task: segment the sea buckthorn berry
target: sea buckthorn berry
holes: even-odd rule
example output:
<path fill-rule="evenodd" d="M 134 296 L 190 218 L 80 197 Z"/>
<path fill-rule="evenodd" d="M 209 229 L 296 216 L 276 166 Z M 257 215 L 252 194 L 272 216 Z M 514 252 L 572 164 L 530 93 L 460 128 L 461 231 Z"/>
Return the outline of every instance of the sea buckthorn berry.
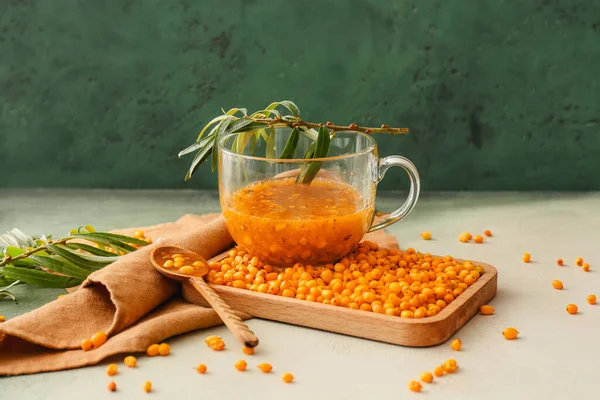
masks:
<path fill-rule="evenodd" d="M 112 376 L 116 375 L 117 374 L 118 366 L 115 364 L 109 364 L 106 371 L 107 375 Z"/>
<path fill-rule="evenodd" d="M 577 305 L 573 304 L 568 304 L 566 308 L 566 311 L 570 314 L 576 314 L 578 312 L 578 308 Z"/>
<path fill-rule="evenodd" d="M 254 353 L 254 348 L 247 347 L 243 347 L 242 349 L 243 353 L 245 353 L 247 355 L 253 355 Z"/>
<path fill-rule="evenodd" d="M 485 236 L 491 237 L 492 235 L 491 231 L 489 230 L 485 230 L 484 232 Z"/>
<path fill-rule="evenodd" d="M 564 264 L 564 263 L 563 259 L 559 258 L 556 262 L 558 266 L 563 266 Z"/>
<path fill-rule="evenodd" d="M 156 356 L 159 354 L 159 345 L 157 344 L 151 344 L 147 349 L 146 354 L 151 357 Z"/>
<path fill-rule="evenodd" d="M 563 283 L 559 280 L 554 280 L 553 282 L 552 280 L 552 285 L 555 289 L 559 290 L 563 289 Z"/>
<path fill-rule="evenodd" d="M 263 373 L 268 373 L 272 371 L 272 366 L 268 363 L 262 363 L 257 366 Z"/>
<path fill-rule="evenodd" d="M 524 253 L 522 257 L 522 261 L 526 263 L 529 263 L 531 260 L 531 255 L 528 253 Z"/>
<path fill-rule="evenodd" d="M 473 241 L 478 244 L 479 244 L 483 243 L 484 239 L 483 236 L 479 235 L 477 235 L 473 237 Z"/>
<path fill-rule="evenodd" d="M 144 391 L 148 393 L 152 391 L 152 383 L 149 381 L 145 381 L 143 387 Z"/>
<path fill-rule="evenodd" d="M 451 374 L 455 372 L 458 366 L 457 365 L 456 360 L 452 359 L 448 359 L 448 360 L 444 362 L 442 366 L 444 370 L 445 373 Z"/>
<path fill-rule="evenodd" d="M 459 241 L 464 243 L 468 242 L 472 239 L 472 235 L 471 234 L 467 232 L 464 232 L 459 235 Z"/>
<path fill-rule="evenodd" d="M 170 354 L 170 345 L 169 345 L 166 343 L 161 343 L 159 346 L 159 354 L 162 356 L 166 356 Z"/>
<path fill-rule="evenodd" d="M 588 304 L 592 305 L 596 304 L 596 296 L 592 294 L 587 297 L 587 300 Z"/>
<path fill-rule="evenodd" d="M 421 232 L 421 236 L 423 240 L 431 240 L 432 236 L 431 232 L 427 232 L 428 231 L 424 232 Z"/>
<path fill-rule="evenodd" d="M 293 381 L 294 377 L 291 373 L 284 373 L 282 376 L 282 378 L 283 382 L 287 383 L 291 383 Z"/>
<path fill-rule="evenodd" d="M 81 346 L 82 350 L 87 351 L 92 349 L 93 345 L 93 343 L 88 339 L 84 339 L 81 344 Z"/>
<path fill-rule="evenodd" d="M 482 305 L 480 308 L 480 313 L 484 315 L 490 315 L 494 313 L 495 311 L 494 307 L 493 307 L 489 305 Z"/>
<path fill-rule="evenodd" d="M 136 238 L 140 238 L 144 237 L 144 235 L 143 231 L 139 230 L 137 231 L 135 231 L 134 236 Z"/>
<path fill-rule="evenodd" d="M 200 364 L 196 367 L 196 371 L 201 374 L 205 374 L 207 370 L 207 369 L 206 365 L 202 364 Z"/>
<path fill-rule="evenodd" d="M 107 386 L 108 390 L 113 392 L 116 391 L 117 387 L 115 382 L 114 381 L 110 381 L 108 385 Z"/>
<path fill-rule="evenodd" d="M 101 346 L 105 343 L 107 339 L 107 335 L 104 332 L 100 331 L 93 335 L 91 339 L 90 339 L 94 348 L 97 348 Z"/>
<path fill-rule="evenodd" d="M 234 365 L 237 370 L 241 371 L 245 371 L 247 367 L 247 365 L 246 361 L 242 360 L 238 360 Z"/>
<path fill-rule="evenodd" d="M 504 337 L 508 340 L 512 340 L 516 339 L 519 333 L 519 331 L 513 327 L 507 327 L 509 328 L 505 328 L 502 333 Z"/>
<path fill-rule="evenodd" d="M 587 263 L 583 263 L 582 268 L 583 271 L 585 272 L 589 272 L 590 268 L 589 264 Z"/>
<path fill-rule="evenodd" d="M 451 345 L 450 345 L 452 349 L 456 351 L 460 351 L 462 346 L 462 343 L 460 339 L 458 338 L 453 340 L 452 339 Z"/>
<path fill-rule="evenodd" d="M 172 260 L 167 260 L 163 265 L 164 268 L 172 268 L 174 265 L 174 261 Z"/>
<path fill-rule="evenodd" d="M 432 373 L 428 372 L 423 372 L 420 377 L 421 381 L 425 382 L 426 383 L 430 383 L 433 381 L 433 377 Z"/>
<path fill-rule="evenodd" d="M 61 294 L 57 296 L 57 299 L 59 299 L 66 296 L 66 294 Z"/>
<path fill-rule="evenodd" d="M 137 363 L 137 359 L 133 356 L 128 356 L 124 358 L 124 364 L 129 367 L 132 368 L 136 367 Z"/>
<path fill-rule="evenodd" d="M 319 268 L 299 263 L 276 272 L 272 266 L 263 264 L 259 258 L 238 248 L 230 251 L 228 257 L 218 262 L 211 262 L 207 281 L 213 284 L 226 285 L 253 291 L 364 311 L 408 318 L 428 318 L 437 314 L 478 279 L 484 273 L 484 269 L 469 262 L 458 261 L 449 256 L 443 257 L 420 253 L 413 248 L 405 251 L 380 248 L 374 243 L 365 241 L 336 264 L 329 264 Z"/>
<path fill-rule="evenodd" d="M 442 366 L 436 366 L 434 370 L 434 374 L 436 377 L 440 377 L 443 376 L 444 372 L 444 367 Z"/>
<path fill-rule="evenodd" d="M 418 381 L 412 380 L 414 381 L 410 381 L 408 385 L 409 390 L 413 392 L 420 392 L 422 388 L 422 386 Z"/>
<path fill-rule="evenodd" d="M 579 257 L 577 258 L 576 258 L 575 262 L 577 266 L 582 266 L 583 264 L 583 260 L 584 262 L 583 258 Z"/>
<path fill-rule="evenodd" d="M 186 265 L 179 268 L 178 272 L 186 275 L 190 275 L 194 273 L 195 272 L 195 268 L 194 267 L 189 265 Z"/>

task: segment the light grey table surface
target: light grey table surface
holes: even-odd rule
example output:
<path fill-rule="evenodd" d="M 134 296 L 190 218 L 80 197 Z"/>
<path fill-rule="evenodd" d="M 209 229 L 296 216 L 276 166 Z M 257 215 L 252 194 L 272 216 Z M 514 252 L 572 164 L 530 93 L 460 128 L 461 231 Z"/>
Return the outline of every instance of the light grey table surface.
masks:
<path fill-rule="evenodd" d="M 499 269 L 498 296 L 490 303 L 497 309 L 494 316 L 476 316 L 457 333 L 463 342 L 462 352 L 452 352 L 448 343 L 432 348 L 408 348 L 278 323 L 255 319 L 248 322 L 262 342 L 255 356 L 243 355 L 230 333 L 223 326 L 187 334 L 171 339 L 172 353 L 169 357 L 138 358 L 139 367 L 131 370 L 123 366 L 121 357 L 114 357 L 96 366 L 52 373 L 0 378 L 0 399 L 141 399 L 145 398 L 176 399 L 374 399 L 379 398 L 500 399 L 534 399 L 597 398 L 600 307 L 586 304 L 586 295 L 594 293 L 600 297 L 600 194 L 534 193 L 442 193 L 422 195 L 417 207 L 407 218 L 391 227 L 389 231 L 397 236 L 402 248 L 413 247 L 421 251 L 487 262 Z M 17 227 L 30 234 L 49 233 L 59 235 L 78 225 L 89 224 L 104 230 L 172 221 L 186 213 L 218 212 L 219 208 L 217 193 L 193 191 L 29 190 L 0 190 L 0 232 Z M 60 290 L 19 287 L 15 291 L 20 300 L 18 304 L 6 301 L 0 302 L 0 313 L 11 318 L 55 299 Z M 408 393 L 407 383 L 451 357 L 459 361 L 459 373 L 437 379 L 419 394 Z M 462 232 L 481 233 L 490 228 L 495 235 L 482 245 L 458 243 L 457 237 Z M 222 335 L 229 346 L 226 352 L 214 352 L 205 346 L 203 340 L 208 335 Z M 120 373 L 113 378 L 118 384 L 118 392 L 107 392 L 106 364 L 120 362 Z M 388 194 L 378 200 L 379 208 L 390 210 L 402 194 Z M 517 341 L 506 341 L 501 333 L 506 326 L 515 326 L 521 333 Z M 271 375 L 259 373 L 254 366 L 265 360 L 275 367 Z M 578 255 L 590 263 L 592 270 L 587 274 L 573 264 Z M 234 370 L 234 361 L 244 358 L 249 362 L 249 370 L 243 373 Z M 280 376 L 284 371 L 292 372 L 297 379 L 290 386 L 281 382 Z M 202 362 L 208 366 L 209 374 L 199 376 L 192 367 Z M 144 380 L 153 381 L 155 391 L 148 396 L 141 388 Z M 566 314 L 565 307 L 568 303 L 576 303 L 581 311 L 576 315 Z M 550 284 L 555 279 L 563 280 L 565 291 L 554 290 Z M 433 232 L 433 241 L 423 241 L 418 234 L 425 230 Z M 521 263 L 521 254 L 531 252 L 533 263 Z M 567 265 L 561 269 L 554 263 L 560 256 Z"/>

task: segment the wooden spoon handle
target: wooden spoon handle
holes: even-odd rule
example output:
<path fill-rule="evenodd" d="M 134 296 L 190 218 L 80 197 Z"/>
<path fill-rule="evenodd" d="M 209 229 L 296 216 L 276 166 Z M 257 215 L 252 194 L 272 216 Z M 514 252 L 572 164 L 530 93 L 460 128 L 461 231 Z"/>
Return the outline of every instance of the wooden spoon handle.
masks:
<path fill-rule="evenodd" d="M 213 289 L 200 277 L 190 278 L 190 281 L 193 286 L 205 299 L 217 313 L 225 324 L 238 340 L 243 343 L 246 347 L 252 348 L 258 345 L 258 339 L 254 334 L 238 315 L 236 315 L 233 311 Z"/>

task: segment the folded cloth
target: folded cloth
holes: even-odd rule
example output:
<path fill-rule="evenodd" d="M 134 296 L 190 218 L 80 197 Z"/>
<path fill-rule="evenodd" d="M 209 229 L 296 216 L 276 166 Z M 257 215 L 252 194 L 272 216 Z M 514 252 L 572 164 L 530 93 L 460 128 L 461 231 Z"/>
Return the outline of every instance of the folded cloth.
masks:
<path fill-rule="evenodd" d="M 0 375 L 17 375 L 69 369 L 95 364 L 112 355 L 122 353 L 145 352 L 148 346 L 173 336 L 223 323 L 212 309 L 190 304 L 179 298 L 180 284 L 164 277 L 155 270 L 150 262 L 150 252 L 154 247 L 171 244 L 188 248 L 209 259 L 232 247 L 234 243 L 225 226 L 223 218 L 220 214 L 186 215 L 175 222 L 118 231 L 128 235 L 139 229 L 156 242 L 123 256 L 116 262 L 94 273 L 74 292 L 35 310 L 0 324 Z M 105 344 L 97 349 L 86 351 L 81 350 L 81 341 L 102 330 L 110 337 Z M 386 248 L 399 248 L 395 238 L 382 230 L 366 235 L 365 240 L 371 240 Z M 239 313 L 240 317 L 247 319 L 249 315 Z"/>

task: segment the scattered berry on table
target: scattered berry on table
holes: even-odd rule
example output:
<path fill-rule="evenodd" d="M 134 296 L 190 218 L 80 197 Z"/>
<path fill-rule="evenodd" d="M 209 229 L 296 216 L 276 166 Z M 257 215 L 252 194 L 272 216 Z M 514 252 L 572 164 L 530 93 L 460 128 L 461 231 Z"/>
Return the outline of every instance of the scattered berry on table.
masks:
<path fill-rule="evenodd" d="M 257 366 L 262 372 L 267 373 L 271 372 L 272 370 L 272 366 L 268 363 L 262 363 Z"/>
<path fill-rule="evenodd" d="M 115 364 L 109 364 L 106 371 L 107 375 L 112 376 L 113 376 L 117 374 L 118 366 Z"/>
<path fill-rule="evenodd" d="M 578 311 L 578 306 L 574 304 L 568 304 L 566 308 L 566 311 L 570 314 L 576 314 Z"/>
<path fill-rule="evenodd" d="M 490 315 L 494 313 L 495 311 L 494 307 L 493 307 L 489 305 L 482 305 L 480 308 L 480 313 L 484 315 Z"/>
<path fill-rule="evenodd" d="M 159 346 L 159 354 L 162 356 L 166 356 L 170 354 L 170 345 L 169 345 L 166 343 L 161 343 Z"/>
<path fill-rule="evenodd" d="M 241 371 L 245 371 L 247 367 L 247 365 L 246 361 L 242 360 L 238 360 L 234 365 L 237 370 Z"/>
<path fill-rule="evenodd" d="M 196 367 L 196 371 L 201 374 L 205 374 L 207 370 L 207 369 L 206 365 L 202 364 L 200 364 Z"/>
<path fill-rule="evenodd" d="M 452 340 L 451 344 L 451 348 L 456 351 L 460 351 L 462 347 L 462 343 L 460 339 L 458 338 L 453 340 Z"/>
<path fill-rule="evenodd" d="M 519 333 L 519 332 L 516 328 L 512 327 L 507 327 L 509 328 L 505 328 L 502 333 L 504 337 L 508 340 L 512 340 L 516 339 Z"/>
<path fill-rule="evenodd" d="M 558 290 L 562 290 L 563 288 L 563 283 L 559 280 L 556 280 L 552 281 L 552 287 Z"/>
<path fill-rule="evenodd" d="M 423 372 L 420 377 L 421 381 L 425 382 L 426 383 L 430 383 L 433 381 L 433 377 L 432 373 L 428 372 Z"/>
<path fill-rule="evenodd" d="M 583 271 L 585 272 L 589 272 L 590 268 L 589 264 L 587 263 L 583 263 L 582 268 Z"/>
<path fill-rule="evenodd" d="M 133 356 L 128 356 L 124 358 L 124 364 L 129 367 L 132 368 L 136 367 L 137 363 L 137 359 Z"/>
<path fill-rule="evenodd" d="M 157 356 L 159 353 L 159 344 L 153 344 L 149 346 L 146 351 L 146 354 L 151 357 Z"/>
<path fill-rule="evenodd" d="M 408 385 L 409 390 L 413 392 L 420 392 L 422 388 L 422 386 L 418 381 L 412 380 L 414 381 L 410 381 Z"/>

